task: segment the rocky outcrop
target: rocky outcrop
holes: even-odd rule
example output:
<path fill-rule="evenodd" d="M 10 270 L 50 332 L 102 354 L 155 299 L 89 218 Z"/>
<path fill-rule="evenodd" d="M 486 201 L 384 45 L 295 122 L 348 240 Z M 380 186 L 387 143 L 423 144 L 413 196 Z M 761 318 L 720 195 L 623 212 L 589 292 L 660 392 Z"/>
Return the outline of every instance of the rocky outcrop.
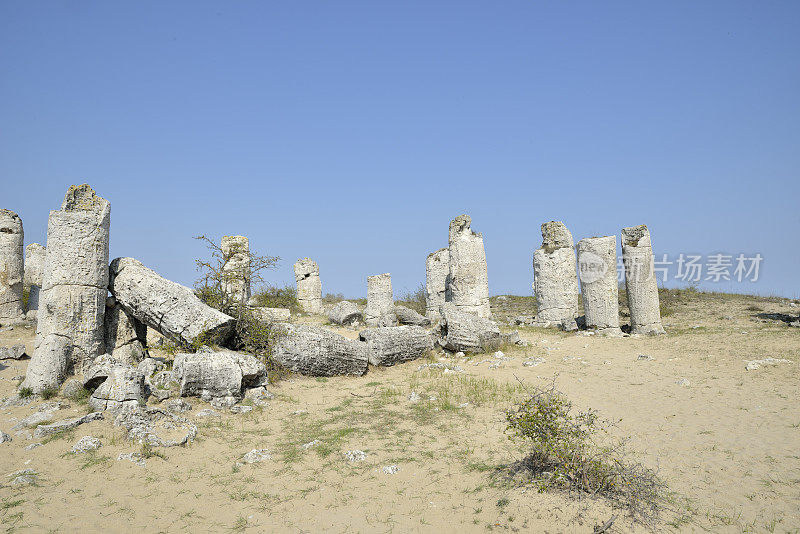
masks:
<path fill-rule="evenodd" d="M 534 289 L 537 306 L 536 322 L 541 325 L 560 325 L 563 319 L 571 319 L 577 314 L 579 289 L 572 235 L 561 221 L 552 221 L 541 225 L 542 247 L 534 251 L 533 259 L 534 277 Z"/>
<path fill-rule="evenodd" d="M 367 372 L 368 361 L 365 343 L 349 339 L 319 327 L 284 324 L 280 324 L 275 330 L 277 338 L 272 353 L 274 359 L 284 367 L 291 371 L 310 376 L 363 375 Z"/>
<path fill-rule="evenodd" d="M 184 346 L 189 346 L 199 343 L 222 343 L 230 334 L 235 322 L 233 318 L 203 303 L 191 289 L 166 279 L 133 258 L 117 258 L 111 262 L 111 274 L 109 287 L 118 304 L 133 317 L 174 342 Z"/>
<path fill-rule="evenodd" d="M 471 219 L 467 214 L 456 217 L 450 224 L 449 237 L 449 280 L 448 284 L 450 299 L 460 310 L 484 318 L 491 317 L 489 298 L 487 266 L 482 235 L 471 230 Z"/>
<path fill-rule="evenodd" d="M 492 351 L 497 349 L 503 341 L 498 325 L 492 321 L 463 311 L 452 303 L 446 303 L 440 307 L 440 313 L 442 318 L 440 322 L 440 345 L 447 350 L 476 353 Z"/>
<path fill-rule="evenodd" d="M 626 291 L 630 313 L 631 327 L 631 334 L 657 335 L 665 333 L 661 322 L 659 297 L 656 277 L 654 272 L 653 255 L 650 234 L 646 225 L 622 228 L 622 251 L 625 274 Z"/>
<path fill-rule="evenodd" d="M 304 258 L 297 261 L 294 265 L 294 270 L 297 287 L 297 299 L 302 309 L 308 313 L 319 314 L 323 313 L 321 280 L 319 274 L 319 268 L 316 262 L 308 258 Z"/>
<path fill-rule="evenodd" d="M 358 338 L 365 343 L 369 363 L 376 366 L 389 366 L 423 357 L 433 348 L 433 341 L 429 332 L 420 326 L 397 326 L 399 327 L 377 328 L 361 331 Z"/>
<path fill-rule="evenodd" d="M 15 213 L 6 209 L 0 209 L 0 322 L 19 319 L 24 315 L 23 302 L 24 252 L 23 248 L 24 238 L 24 232 L 21 218 Z"/>

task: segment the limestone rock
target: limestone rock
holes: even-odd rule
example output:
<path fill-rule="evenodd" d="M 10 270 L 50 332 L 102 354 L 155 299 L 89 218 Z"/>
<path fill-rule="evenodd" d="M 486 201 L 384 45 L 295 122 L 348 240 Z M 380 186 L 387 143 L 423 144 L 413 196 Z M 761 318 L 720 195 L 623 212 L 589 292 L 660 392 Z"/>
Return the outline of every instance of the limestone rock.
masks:
<path fill-rule="evenodd" d="M 37 312 L 39 305 L 40 292 L 42 284 L 46 255 L 46 248 L 40 244 L 36 243 L 31 243 L 26 247 L 25 252 L 24 278 L 23 285 L 29 292 L 27 312 Z"/>
<path fill-rule="evenodd" d="M 646 225 L 622 228 L 622 248 L 623 262 L 625 269 L 625 283 L 631 322 L 631 334 L 657 335 L 665 333 L 661 321 L 657 280 L 654 270 L 654 261 L 649 230 Z"/>
<path fill-rule="evenodd" d="M 163 278 L 134 258 L 116 258 L 111 264 L 111 277 L 109 288 L 117 301 L 130 315 L 174 342 L 182 345 L 189 346 L 199 341 L 210 343 L 223 342 L 229 335 L 235 323 L 233 318 L 204 304 L 191 289 Z"/>
<path fill-rule="evenodd" d="M 179 354 L 175 357 L 172 373 L 175 380 L 180 381 L 180 396 L 198 396 L 207 400 L 223 397 L 242 398 L 244 387 L 256 387 L 264 385 L 268 379 L 265 365 L 255 357 L 248 354 L 231 351 L 220 351 L 218 352 L 200 352 L 192 354 Z"/>
<path fill-rule="evenodd" d="M 100 412 L 94 412 L 75 418 L 67 419 L 46 425 L 40 425 L 36 427 L 33 437 L 37 439 L 68 430 L 92 421 L 103 419 L 103 414 Z"/>
<path fill-rule="evenodd" d="M 0 322 L 19 318 L 24 314 L 23 303 L 24 253 L 23 247 L 24 239 L 24 232 L 21 218 L 15 213 L 6 209 L 0 209 Z"/>
<path fill-rule="evenodd" d="M 537 323 L 552 323 L 559 324 L 566 319 L 572 319 L 578 312 L 578 281 L 572 235 L 561 221 L 552 221 L 541 225 L 543 240 L 541 248 L 536 250 L 533 255 L 534 287 L 538 311 L 536 317 Z"/>
<path fill-rule="evenodd" d="M 498 326 L 493 321 L 470 314 L 461 310 L 452 303 L 446 303 L 439 308 L 442 318 L 440 323 L 441 335 L 440 345 L 448 350 L 477 353 L 496 350 L 502 342 L 502 337 Z"/>
<path fill-rule="evenodd" d="M 302 309 L 308 313 L 319 314 L 323 313 L 321 280 L 319 274 L 319 268 L 316 262 L 308 258 L 304 258 L 297 261 L 294 265 L 294 271 L 297 288 L 297 299 Z"/>
<path fill-rule="evenodd" d="M 482 235 L 471 231 L 471 218 L 466 215 L 462 215 L 451 221 L 449 235 L 449 278 L 448 284 L 450 301 L 463 311 L 484 318 L 492 317 L 489 302 L 488 277 L 484 246 Z"/>
<path fill-rule="evenodd" d="M 366 324 L 372 326 L 377 326 L 384 315 L 390 314 L 394 314 L 394 304 L 390 272 L 378 275 L 368 276 L 367 281 L 368 288 L 366 309 L 364 315 Z"/>
<path fill-rule="evenodd" d="M 108 289 L 108 266 L 110 219 L 110 203 L 96 194 L 88 185 L 70 186 L 60 211 L 51 211 L 48 222 L 47 249 L 37 318 L 38 322 L 35 347 L 24 385 L 37 393 L 48 388 L 58 388 L 70 371 L 82 372 L 93 360 L 105 352 L 104 341 L 105 302 Z"/>
<path fill-rule="evenodd" d="M 291 310 L 284 308 L 254 307 L 247 308 L 257 320 L 268 323 L 277 322 L 284 322 L 289 320 L 291 316 Z"/>
<path fill-rule="evenodd" d="M 146 346 L 147 327 L 141 322 L 124 310 L 122 306 L 117 305 L 115 297 L 108 297 L 106 301 L 105 322 L 105 342 L 106 352 L 112 355 L 116 361 L 130 365 L 136 365 L 148 357 Z"/>
<path fill-rule="evenodd" d="M 362 375 L 367 372 L 368 361 L 365 343 L 349 339 L 319 327 L 284 324 L 280 324 L 276 330 L 277 337 L 273 351 L 273 358 L 290 371 L 311 376 Z"/>
<path fill-rule="evenodd" d="M 431 321 L 435 321 L 440 318 L 439 311 L 439 307 L 447 301 L 447 288 L 449 276 L 449 248 L 444 248 L 428 255 L 426 262 L 426 315 Z"/>
<path fill-rule="evenodd" d="M 602 333 L 616 335 L 620 334 L 619 323 L 618 288 L 616 266 L 616 236 L 607 236 L 581 239 L 577 245 L 580 284 L 583 300 L 587 328 L 595 329 Z"/>
<path fill-rule="evenodd" d="M 101 441 L 97 438 L 90 436 L 83 436 L 72 448 L 72 454 L 82 454 L 90 451 L 99 449 L 102 445 Z"/>
<path fill-rule="evenodd" d="M 395 305 L 394 312 L 398 322 L 402 325 L 428 326 L 432 323 L 430 319 L 407 307 L 399 305 Z"/>
<path fill-rule="evenodd" d="M 93 393 L 89 400 L 89 407 L 94 411 L 109 411 L 114 412 L 134 409 L 144 405 L 146 401 L 144 386 L 144 377 L 137 369 L 128 367 L 115 367 L 107 378 Z"/>
<path fill-rule="evenodd" d="M 331 323 L 341 325 L 353 325 L 363 321 L 363 316 L 359 308 L 355 303 L 348 301 L 341 301 L 333 306 L 328 313 L 328 317 Z"/>
<path fill-rule="evenodd" d="M 235 302 L 246 302 L 251 298 L 250 262 L 249 241 L 247 237 L 241 236 L 222 236 L 221 247 L 224 263 L 222 270 L 223 276 L 223 289 Z"/>
<path fill-rule="evenodd" d="M 26 355 L 26 349 L 24 344 L 16 344 L 12 346 L 0 346 L 0 360 L 7 359 L 22 360 Z"/>
<path fill-rule="evenodd" d="M 389 366 L 423 357 L 433 348 L 433 341 L 428 331 L 418 326 L 400 326 L 396 327 L 367 329 L 359 333 L 360 341 L 366 342 L 368 359 L 370 364 L 375 365 Z"/>
<path fill-rule="evenodd" d="M 5 443 L 7 443 L 13 441 L 11 436 L 6 433 L 2 431 L 0 431 L 0 444 Z"/>
<path fill-rule="evenodd" d="M 197 433 L 197 426 L 186 419 L 161 408 L 155 407 L 144 407 L 129 411 L 122 411 L 116 418 L 114 422 L 115 426 L 121 426 L 127 429 L 129 439 L 152 446 L 169 447 L 182 446 L 194 440 Z"/>

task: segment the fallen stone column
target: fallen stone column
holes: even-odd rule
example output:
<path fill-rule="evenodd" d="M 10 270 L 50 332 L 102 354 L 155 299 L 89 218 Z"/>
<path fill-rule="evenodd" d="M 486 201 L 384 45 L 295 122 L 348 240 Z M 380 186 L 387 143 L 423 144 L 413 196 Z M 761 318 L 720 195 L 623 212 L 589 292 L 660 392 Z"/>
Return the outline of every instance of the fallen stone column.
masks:
<path fill-rule="evenodd" d="M 389 366 L 423 357 L 433 348 L 433 341 L 430 333 L 422 327 L 416 326 L 400 326 L 394 327 L 370 329 L 360 332 L 359 339 L 366 343 L 369 363 L 376 366 Z"/>
<path fill-rule="evenodd" d="M 581 239 L 577 245 L 580 284 L 583 300 L 586 324 L 587 328 L 594 329 L 601 333 L 610 335 L 621 334 L 619 325 L 618 285 L 616 267 L 616 236 L 607 236 Z"/>
<path fill-rule="evenodd" d="M 115 297 L 108 297 L 106 301 L 105 324 L 105 344 L 106 352 L 112 356 L 114 360 L 120 363 L 135 366 L 148 356 L 146 347 L 147 327 L 124 310 L 122 306 L 117 305 Z"/>
<path fill-rule="evenodd" d="M 47 251 L 42 283 L 35 349 L 23 385 L 38 393 L 47 388 L 57 388 L 69 372 L 81 372 L 104 352 L 105 331 L 104 327 L 105 303 L 108 290 L 108 266 L 110 219 L 110 203 L 99 196 L 86 184 L 70 187 L 59 211 L 51 211 L 48 222 Z"/>
<path fill-rule="evenodd" d="M 323 313 L 321 280 L 319 274 L 319 268 L 316 262 L 308 258 L 304 258 L 297 261 L 294 265 L 294 270 L 297 287 L 297 299 L 302 309 L 308 313 L 319 314 Z"/>
<path fill-rule="evenodd" d="M 225 341 L 234 326 L 235 319 L 203 303 L 191 289 L 166 279 L 133 258 L 117 258 L 111 262 L 109 288 L 119 305 L 133 317 L 179 345 L 190 346 L 197 343 L 221 343 Z"/>
<path fill-rule="evenodd" d="M 272 323 L 273 322 L 284 322 L 289 320 L 291 316 L 291 311 L 286 308 L 254 307 L 249 307 L 248 310 L 254 318 L 262 322 Z"/>
<path fill-rule="evenodd" d="M 625 270 L 626 292 L 630 311 L 631 327 L 631 333 L 635 334 L 656 335 L 665 333 L 661 321 L 657 281 L 654 271 L 652 248 L 650 234 L 646 225 L 622 228 L 622 251 Z"/>
<path fill-rule="evenodd" d="M 492 321 L 461 310 L 452 303 L 446 303 L 440 307 L 441 320 L 440 324 L 441 334 L 440 345 L 447 350 L 476 353 L 492 351 L 497 349 L 503 341 L 498 325 Z"/>
<path fill-rule="evenodd" d="M 331 323 L 339 325 L 352 325 L 364 320 L 363 319 L 363 315 L 359 308 L 355 303 L 348 301 L 341 301 L 332 307 L 328 313 L 328 317 Z"/>
<path fill-rule="evenodd" d="M 376 326 L 381 325 L 390 326 L 394 324 L 396 320 L 394 316 L 394 304 L 390 272 L 378 275 L 370 276 L 367 277 L 368 290 L 367 295 L 367 303 L 364 315 L 366 324 L 372 326 Z"/>
<path fill-rule="evenodd" d="M 578 312 L 578 281 L 572 235 L 561 221 L 552 221 L 541 225 L 543 241 L 541 247 L 533 253 L 534 280 L 534 290 L 538 309 L 535 322 L 545 325 L 559 324 L 565 319 L 572 319 Z"/>
<path fill-rule="evenodd" d="M 179 354 L 175 356 L 172 374 L 173 378 L 180 382 L 180 396 L 198 396 L 204 399 L 209 400 L 216 398 L 230 398 L 239 399 L 243 396 L 245 388 L 262 386 L 267 383 L 267 373 L 265 365 L 252 355 L 230 351 L 220 351 L 216 352 L 201 352 L 186 354 Z"/>
<path fill-rule="evenodd" d="M 23 302 L 24 252 L 23 248 L 24 234 L 22 220 L 16 213 L 6 209 L 0 209 L 0 322 L 21 319 L 24 313 Z"/>
<path fill-rule="evenodd" d="M 444 248 L 428 255 L 426 262 L 426 316 L 432 321 L 437 321 L 440 317 L 439 310 L 440 306 L 448 300 L 446 295 L 449 275 L 449 248 Z"/>
<path fill-rule="evenodd" d="M 223 236 L 221 242 L 221 248 L 225 262 L 223 266 L 223 291 L 237 302 L 247 302 L 251 295 L 250 264 L 249 241 L 247 237 L 241 236 Z"/>
<path fill-rule="evenodd" d="M 488 277 L 484 246 L 482 235 L 471 231 L 471 219 L 467 214 L 456 217 L 450 224 L 449 235 L 449 290 L 451 301 L 461 310 L 485 318 L 491 317 L 491 313 L 489 301 Z"/>
<path fill-rule="evenodd" d="M 281 324 L 275 329 L 276 339 L 272 353 L 273 358 L 288 370 L 309 376 L 364 375 L 367 371 L 368 361 L 365 343 L 349 339 L 319 327 Z"/>
<path fill-rule="evenodd" d="M 31 243 L 26 247 L 25 252 L 24 279 L 23 286 L 29 291 L 28 304 L 27 308 L 30 315 L 28 318 L 34 318 L 38 310 L 46 256 L 46 248 L 40 244 L 36 243 Z"/>
<path fill-rule="evenodd" d="M 431 324 L 431 320 L 412 309 L 401 305 L 396 305 L 394 308 L 394 312 L 397 318 L 398 324 L 405 325 L 428 326 Z"/>

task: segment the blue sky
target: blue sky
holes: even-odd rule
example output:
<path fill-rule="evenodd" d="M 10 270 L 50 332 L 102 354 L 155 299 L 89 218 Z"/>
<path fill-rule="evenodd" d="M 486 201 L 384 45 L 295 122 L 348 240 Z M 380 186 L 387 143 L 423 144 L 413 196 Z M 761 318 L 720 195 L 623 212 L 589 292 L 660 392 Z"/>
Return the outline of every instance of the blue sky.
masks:
<path fill-rule="evenodd" d="M 112 203 L 112 256 L 134 256 L 171 279 L 190 285 L 196 276 L 193 259 L 205 253 L 193 235 L 244 234 L 256 251 L 281 256 L 284 261 L 268 278 L 275 284 L 293 283 L 291 264 L 306 255 L 319 262 L 324 291 L 364 296 L 367 275 L 391 271 L 396 296 L 424 282 L 426 254 L 446 245 L 449 219 L 468 212 L 485 240 L 491 293 L 531 294 L 531 252 L 541 244 L 540 222 L 563 219 L 576 237 L 617 234 L 622 227 L 645 223 L 651 228 L 656 253 L 763 255 L 758 283 L 701 283 L 701 287 L 799 297 L 800 157 L 800 3 L 796 2 L 243 2 L 2 2 L 0 9 L 0 204 L 23 217 L 27 242 L 45 241 L 48 211 L 58 207 L 69 184 L 87 182 Z"/>

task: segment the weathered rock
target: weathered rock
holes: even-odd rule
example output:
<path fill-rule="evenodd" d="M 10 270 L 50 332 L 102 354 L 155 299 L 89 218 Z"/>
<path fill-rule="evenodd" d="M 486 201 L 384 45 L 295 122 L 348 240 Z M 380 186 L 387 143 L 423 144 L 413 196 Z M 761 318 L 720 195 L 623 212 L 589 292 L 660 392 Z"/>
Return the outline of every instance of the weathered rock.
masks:
<path fill-rule="evenodd" d="M 618 286 L 616 268 L 616 236 L 607 236 L 581 239 L 577 245 L 580 284 L 583 300 L 587 328 L 595 329 L 602 333 L 615 335 L 620 333 L 619 324 Z"/>
<path fill-rule="evenodd" d="M 254 449 L 247 453 L 243 457 L 243 463 L 250 464 L 257 463 L 262 461 L 271 459 L 271 452 L 267 449 Z"/>
<path fill-rule="evenodd" d="M 395 305 L 394 312 L 398 322 L 402 325 L 428 326 L 432 323 L 430 319 L 407 307 L 399 305 Z"/>
<path fill-rule="evenodd" d="M 114 367 L 109 376 L 93 393 L 89 400 L 89 407 L 94 411 L 109 411 L 114 412 L 134 409 L 146 404 L 144 377 L 137 369 L 128 367 Z"/>
<path fill-rule="evenodd" d="M 75 378 L 70 378 L 64 382 L 61 388 L 61 393 L 60 391 L 62 397 L 72 399 L 80 395 L 83 389 L 83 385 L 82 381 Z"/>
<path fill-rule="evenodd" d="M 166 409 L 172 412 L 177 413 L 183 413 L 189 411 L 193 409 L 192 405 L 181 398 L 177 398 L 170 401 L 166 403 Z"/>
<path fill-rule="evenodd" d="M 444 248 L 428 255 L 426 262 L 426 315 L 431 321 L 435 321 L 440 318 L 439 311 L 439 307 L 447 301 L 447 289 L 449 277 L 449 248 Z"/>
<path fill-rule="evenodd" d="M 92 421 L 103 419 L 103 415 L 102 412 L 94 412 L 76 418 L 66 419 L 47 425 L 40 425 L 36 427 L 33 437 L 37 439 L 68 430 Z"/>
<path fill-rule="evenodd" d="M 13 441 L 11 436 L 8 434 L 2 431 L 0 431 L 0 444 L 5 443 L 7 443 Z"/>
<path fill-rule="evenodd" d="M 221 351 L 217 352 L 200 352 L 192 354 L 179 354 L 175 357 L 172 373 L 174 379 L 180 382 L 180 396 L 198 396 L 207 400 L 222 397 L 232 397 L 238 399 L 243 396 L 243 388 L 250 387 L 257 387 L 265 384 L 267 380 L 266 366 L 262 362 L 252 355 L 230 351 Z"/>
<path fill-rule="evenodd" d="M 108 354 L 104 354 L 94 360 L 92 364 L 85 369 L 83 376 L 83 382 L 82 386 L 87 389 L 94 389 L 100 386 L 111 374 L 114 369 L 123 365 Z"/>
<path fill-rule="evenodd" d="M 280 324 L 276 329 L 277 338 L 272 353 L 274 359 L 288 370 L 309 376 L 363 375 L 367 372 L 368 361 L 365 343 L 349 339 L 319 327 L 284 324 Z"/>
<path fill-rule="evenodd" d="M 484 318 L 492 317 L 489 302 L 488 277 L 484 246 L 482 235 L 471 231 L 471 219 L 467 214 L 456 217 L 450 224 L 449 239 L 449 279 L 448 284 L 450 301 L 463 311 Z"/>
<path fill-rule="evenodd" d="M 235 322 L 233 318 L 204 304 L 191 289 L 163 278 L 134 258 L 117 258 L 111 262 L 111 274 L 109 288 L 117 301 L 130 315 L 174 342 L 186 346 L 202 341 L 208 343 L 222 343 L 230 334 Z"/>
<path fill-rule="evenodd" d="M 323 313 L 321 280 L 319 274 L 319 267 L 314 261 L 309 258 L 304 258 L 297 261 L 294 265 L 294 270 L 297 287 L 297 299 L 301 307 L 305 312 L 310 313 L 319 314 Z"/>
<path fill-rule="evenodd" d="M 360 341 L 366 342 L 368 359 L 370 364 L 375 365 L 389 366 L 423 357 L 433 348 L 433 341 L 429 332 L 420 326 L 400 326 L 396 327 L 367 329 L 359 333 Z"/>
<path fill-rule="evenodd" d="M 363 321 L 363 316 L 359 308 L 355 303 L 348 301 L 341 301 L 333 306 L 328 313 L 328 317 L 331 323 L 341 325 L 352 325 Z"/>
<path fill-rule="evenodd" d="M 18 319 L 25 313 L 23 305 L 24 251 L 23 247 L 24 235 L 22 220 L 16 213 L 6 209 L 0 209 L 0 322 Z"/>
<path fill-rule="evenodd" d="M 26 349 L 24 344 L 16 344 L 12 346 L 0 346 L 0 360 L 7 359 L 22 360 L 26 355 Z"/>
<path fill-rule="evenodd" d="M 115 360 L 121 363 L 135 366 L 148 357 L 146 346 L 147 328 L 144 324 L 124 310 L 122 306 L 117 305 L 115 297 L 108 297 L 106 301 L 105 322 L 105 342 L 106 352 L 112 355 Z"/>
<path fill-rule="evenodd" d="M 46 259 L 42 282 L 35 349 L 27 374 L 24 386 L 38 393 L 47 388 L 58 388 L 70 371 L 82 372 L 94 359 L 104 353 L 104 326 L 105 302 L 108 289 L 108 264 L 110 221 L 110 203 L 96 194 L 87 184 L 69 187 L 60 211 L 51 211 L 48 223 Z"/>
<path fill-rule="evenodd" d="M 251 283 L 249 241 L 247 237 L 241 236 L 222 236 L 221 247 L 224 263 L 222 270 L 223 278 L 223 290 L 234 300 L 238 302 L 247 302 L 251 295 Z"/>
<path fill-rule="evenodd" d="M 82 454 L 90 451 L 99 449 L 102 445 L 101 441 L 97 438 L 90 436 L 83 436 L 72 448 L 72 454 Z"/>
<path fill-rule="evenodd" d="M 496 350 L 502 342 L 502 337 L 498 326 L 493 321 L 462 311 L 452 303 L 446 303 L 440 307 L 441 320 L 440 324 L 441 336 L 440 345 L 448 350 L 477 353 Z"/>
<path fill-rule="evenodd" d="M 146 407 L 128 411 L 120 412 L 113 423 L 117 426 L 122 426 L 127 429 L 129 439 L 152 446 L 168 447 L 184 445 L 194 440 L 197 433 L 197 427 L 188 420 L 161 408 L 155 407 Z"/>
<path fill-rule="evenodd" d="M 372 326 L 377 326 L 383 316 L 394 313 L 394 304 L 390 272 L 378 275 L 368 276 L 367 281 L 368 288 L 366 309 L 364 315 L 366 324 Z"/>
<path fill-rule="evenodd" d="M 661 321 L 657 280 L 654 270 L 654 263 L 650 234 L 646 224 L 622 229 L 622 253 L 625 270 L 625 279 L 628 304 L 630 310 L 631 330 L 632 334 L 656 335 L 665 333 Z"/>
<path fill-rule="evenodd" d="M 538 310 L 536 318 L 538 323 L 550 323 L 559 324 L 565 319 L 572 319 L 578 312 L 578 281 L 572 235 L 561 221 L 552 221 L 541 225 L 543 239 L 542 246 L 534 252 L 533 258 L 534 278 L 534 288 Z"/>
<path fill-rule="evenodd" d="M 253 307 L 250 307 L 249 310 L 256 319 L 260 321 L 269 323 L 276 322 L 284 322 L 289 320 L 291 316 L 291 311 L 286 308 Z"/>
<path fill-rule="evenodd" d="M 46 257 L 46 248 L 40 244 L 36 243 L 31 243 L 26 247 L 25 252 L 24 278 L 23 287 L 29 291 L 28 304 L 27 308 L 29 312 L 37 312 L 39 305 L 40 293 L 43 281 L 43 276 Z"/>

